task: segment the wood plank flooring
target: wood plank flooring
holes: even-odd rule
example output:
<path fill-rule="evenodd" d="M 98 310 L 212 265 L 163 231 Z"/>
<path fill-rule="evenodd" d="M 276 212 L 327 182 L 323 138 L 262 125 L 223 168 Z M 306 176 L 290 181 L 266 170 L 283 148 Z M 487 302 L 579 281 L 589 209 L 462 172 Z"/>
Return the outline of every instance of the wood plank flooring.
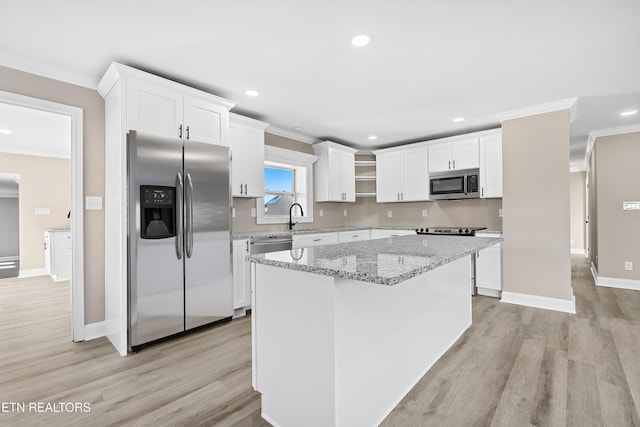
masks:
<path fill-rule="evenodd" d="M 386 426 L 640 426 L 640 292 L 595 287 L 585 258 L 573 258 L 572 278 L 578 313 L 574 315 L 507 304 L 489 297 L 473 297 L 473 325 L 418 383 L 382 423 Z M 119 357 L 105 338 L 79 343 L 71 342 L 69 282 L 55 283 L 45 277 L 0 280 L 0 405 L 0 426 L 198 426 L 269 426 L 260 416 L 260 395 L 251 389 L 251 358 L 250 317 L 241 318 L 224 325 L 150 347 L 133 356 Z M 13 402 L 42 402 L 46 403 L 89 402 L 90 412 L 60 413 L 25 413 L 6 407 Z"/>

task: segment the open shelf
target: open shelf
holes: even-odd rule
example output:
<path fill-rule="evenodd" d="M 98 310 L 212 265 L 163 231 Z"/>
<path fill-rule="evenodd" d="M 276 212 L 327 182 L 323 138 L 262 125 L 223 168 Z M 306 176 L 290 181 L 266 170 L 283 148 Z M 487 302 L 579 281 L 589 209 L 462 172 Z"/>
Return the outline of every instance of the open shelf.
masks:
<path fill-rule="evenodd" d="M 355 179 L 355 181 L 374 181 L 376 180 L 376 176 L 371 176 L 363 175 L 357 176 L 356 174 Z"/>
<path fill-rule="evenodd" d="M 358 167 L 376 166 L 376 161 L 374 160 L 355 160 L 355 166 Z"/>
<path fill-rule="evenodd" d="M 355 196 L 358 197 L 376 197 L 376 193 L 355 193 Z"/>

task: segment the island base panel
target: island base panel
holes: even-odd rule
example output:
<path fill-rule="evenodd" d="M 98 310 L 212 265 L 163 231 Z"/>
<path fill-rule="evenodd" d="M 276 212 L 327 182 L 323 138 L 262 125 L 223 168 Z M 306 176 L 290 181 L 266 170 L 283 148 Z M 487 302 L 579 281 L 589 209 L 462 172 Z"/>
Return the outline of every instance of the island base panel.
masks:
<path fill-rule="evenodd" d="M 386 286 L 263 265 L 255 265 L 255 326 L 254 330 L 256 389 L 262 393 L 262 415 L 271 424 L 283 427 L 300 425 L 311 426 L 361 426 L 378 425 L 429 369 L 453 344 L 471 323 L 471 297 L 469 293 L 470 257 L 465 257 L 393 286 Z"/>

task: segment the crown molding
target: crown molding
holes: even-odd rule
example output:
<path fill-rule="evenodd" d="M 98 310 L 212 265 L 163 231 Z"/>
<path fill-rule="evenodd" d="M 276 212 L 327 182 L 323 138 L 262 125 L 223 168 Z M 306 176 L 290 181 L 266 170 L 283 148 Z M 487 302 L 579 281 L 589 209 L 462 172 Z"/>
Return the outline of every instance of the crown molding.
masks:
<path fill-rule="evenodd" d="M 264 131 L 266 132 L 275 135 L 290 139 L 309 144 L 313 144 L 321 140 L 315 138 L 304 135 L 297 132 L 285 129 L 272 125 L 271 125 Z"/>
<path fill-rule="evenodd" d="M 575 110 L 576 102 L 578 97 L 561 100 L 522 108 L 496 114 L 496 116 L 500 122 L 536 115 L 556 111 L 570 109 L 570 123 L 575 119 Z"/>
<path fill-rule="evenodd" d="M 5 67 L 14 69 L 19 71 L 36 75 L 46 78 L 78 86 L 96 90 L 98 79 L 87 75 L 83 73 L 75 72 L 69 70 L 62 67 L 57 67 L 45 62 L 25 59 L 16 55 L 7 54 L 3 52 L 0 65 Z"/>
<path fill-rule="evenodd" d="M 271 124 L 261 121 L 248 117 L 237 114 L 238 113 L 229 112 L 229 119 L 231 123 L 237 123 L 256 128 L 256 129 L 263 130 L 267 128 Z"/>
<path fill-rule="evenodd" d="M 588 164 L 592 149 L 596 139 L 601 137 L 617 135 L 629 133 L 640 132 L 640 123 L 635 125 L 631 125 L 597 130 L 590 132 L 585 153 L 584 163 Z"/>

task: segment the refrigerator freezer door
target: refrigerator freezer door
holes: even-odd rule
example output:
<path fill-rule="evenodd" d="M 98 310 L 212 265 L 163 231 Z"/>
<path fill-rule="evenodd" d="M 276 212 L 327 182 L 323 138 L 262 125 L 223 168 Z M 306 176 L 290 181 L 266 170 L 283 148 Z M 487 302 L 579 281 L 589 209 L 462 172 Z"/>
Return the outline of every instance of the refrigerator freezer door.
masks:
<path fill-rule="evenodd" d="M 141 216 L 144 210 L 141 206 L 141 185 L 176 187 L 177 178 L 182 169 L 182 143 L 179 139 L 153 136 L 131 130 L 128 136 L 128 166 L 129 228 L 128 233 L 129 255 L 129 349 L 133 347 L 180 332 L 184 331 L 184 298 L 183 261 L 177 256 L 177 237 L 146 239 L 141 239 Z M 178 221 L 175 225 L 178 237 L 180 236 L 181 224 L 179 222 L 181 206 L 176 206 Z"/>
<path fill-rule="evenodd" d="M 229 148 L 211 144 L 187 141 L 184 146 L 185 216 L 185 326 L 189 329 L 232 316 L 233 310 L 230 228 L 230 184 L 229 179 L 230 155 Z"/>

